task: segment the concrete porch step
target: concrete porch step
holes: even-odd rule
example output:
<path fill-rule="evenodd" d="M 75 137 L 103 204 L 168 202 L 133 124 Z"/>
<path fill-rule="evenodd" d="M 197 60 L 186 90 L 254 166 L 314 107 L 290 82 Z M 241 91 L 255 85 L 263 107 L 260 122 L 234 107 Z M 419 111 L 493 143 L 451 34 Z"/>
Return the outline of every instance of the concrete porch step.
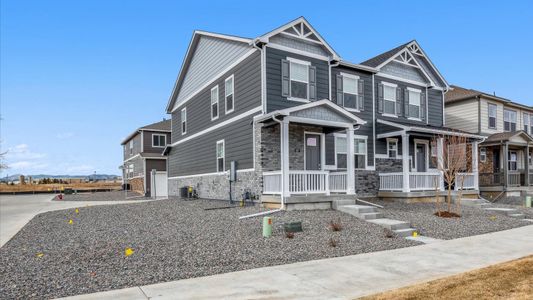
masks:
<path fill-rule="evenodd" d="M 396 220 L 384 218 L 380 218 L 382 219 L 369 220 L 368 222 L 376 224 L 381 226 L 390 230 L 394 230 L 405 229 L 410 228 L 410 224 L 407 222 Z"/>
<path fill-rule="evenodd" d="M 409 228 L 404 228 L 406 229 L 401 229 L 393 230 L 393 231 L 397 236 L 404 237 L 408 237 L 412 235 L 416 230 L 417 229 Z"/>
<path fill-rule="evenodd" d="M 377 212 L 377 208 L 372 206 L 362 205 L 358 205 L 352 204 L 354 205 L 344 205 L 339 207 L 339 211 L 340 210 L 344 212 L 350 212 L 358 214 L 366 213 L 370 213 Z"/>
<path fill-rule="evenodd" d="M 507 216 L 519 219 L 521 219 L 525 218 L 525 215 L 521 213 L 518 213 L 514 214 L 510 214 Z"/>
<path fill-rule="evenodd" d="M 384 217 L 383 213 L 379 212 L 372 212 L 370 213 L 360 213 L 358 217 L 364 220 L 372 220 L 381 219 Z"/>

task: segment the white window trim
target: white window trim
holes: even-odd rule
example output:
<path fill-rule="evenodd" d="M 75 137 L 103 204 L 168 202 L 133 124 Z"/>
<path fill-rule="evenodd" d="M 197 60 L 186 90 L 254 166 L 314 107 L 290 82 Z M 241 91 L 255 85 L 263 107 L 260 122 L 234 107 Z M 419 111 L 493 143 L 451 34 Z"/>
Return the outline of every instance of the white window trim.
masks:
<path fill-rule="evenodd" d="M 180 115 L 181 121 L 180 126 L 181 124 L 181 134 L 184 135 L 187 133 L 188 126 L 187 121 L 187 110 L 185 106 L 181 111 Z M 185 122 L 185 130 L 183 130 L 184 126 L 183 125 Z M 185 116 L 185 118 L 182 117 Z"/>
<path fill-rule="evenodd" d="M 486 147 L 481 147 L 479 153 L 480 158 L 480 162 L 486 162 L 487 156 L 487 151 Z M 482 157 L 484 156 L 484 160 Z M 484 154 L 483 153 L 484 151 Z"/>
<path fill-rule="evenodd" d="M 344 93 L 350 94 L 353 95 L 358 96 L 359 82 L 360 77 L 356 75 L 347 73 L 340 72 L 340 76 L 350 78 L 356 80 L 356 89 L 355 93 L 351 93 L 347 92 L 344 91 L 344 81 L 343 84 L 343 92 L 342 90 L 343 95 L 342 104 L 343 108 L 351 112 L 359 112 L 361 111 L 357 108 L 347 108 L 344 103 Z"/>
<path fill-rule="evenodd" d="M 210 89 L 210 109 L 211 121 L 218 119 L 220 114 L 219 96 L 219 92 L 218 85 L 217 85 Z M 213 105 L 216 103 L 217 107 L 217 116 L 215 117 L 213 117 Z M 214 102 L 212 98 L 213 89 L 214 90 L 216 90 L 216 102 Z"/>
<path fill-rule="evenodd" d="M 394 96 L 394 100 L 388 99 L 385 98 L 385 93 L 383 90 L 383 101 L 384 101 L 394 102 L 394 114 L 392 114 L 384 112 L 385 110 L 385 103 L 383 103 L 383 111 L 382 115 L 384 116 L 391 117 L 398 117 L 397 114 L 396 108 L 398 99 L 396 99 L 397 94 L 395 89 Z M 385 86 L 391 87 L 396 89 L 398 86 L 399 85 L 387 82 L 382 81 L 381 83 L 384 87 Z"/>
<path fill-rule="evenodd" d="M 355 168 L 355 170 L 369 170 L 372 168 L 368 167 L 368 136 L 358 135 L 354 135 L 354 140 L 357 139 L 364 139 L 365 141 L 365 168 Z M 333 133 L 334 137 L 335 137 L 334 141 L 335 157 L 335 166 L 337 169 L 337 161 L 336 142 L 336 138 L 339 137 L 347 138 L 345 133 Z M 359 154 L 355 152 L 355 147 L 354 149 L 354 155 Z M 341 153 L 343 152 L 338 152 Z"/>
<path fill-rule="evenodd" d="M 530 118 L 531 114 L 527 112 L 522 112 L 522 123 L 523 127 L 525 127 L 527 126 L 524 131 L 529 134 L 531 130 L 530 129 L 531 125 L 530 122 Z"/>
<path fill-rule="evenodd" d="M 487 122 L 487 127 L 488 129 L 492 129 L 496 130 L 497 128 L 497 114 L 498 108 L 497 104 L 489 102 L 487 102 L 487 111 L 488 117 Z M 495 126 L 493 127 L 490 126 L 490 117 L 491 119 L 490 111 L 490 107 L 493 106 L 495 107 L 495 113 L 494 117 L 495 121 Z"/>
<path fill-rule="evenodd" d="M 418 96 L 419 98 L 420 99 L 422 91 L 419 89 L 408 87 L 407 86 L 407 90 L 410 92 L 418 93 Z M 409 120 L 422 121 L 421 117 L 418 118 L 410 116 L 410 109 L 408 113 L 408 118 Z M 419 99 L 419 103 L 418 105 L 411 104 L 410 100 L 409 103 L 409 105 L 418 106 L 419 114 L 419 116 L 421 116 L 421 104 Z M 410 98 L 410 94 L 408 92 L 408 94 Z"/>
<path fill-rule="evenodd" d="M 228 114 L 234 111 L 235 107 L 235 83 L 234 74 L 232 74 L 232 75 L 225 79 L 224 86 L 225 91 L 224 93 L 225 97 L 224 95 L 225 114 Z M 230 95 L 228 94 L 227 93 L 226 84 L 228 80 L 232 79 L 232 103 L 233 101 L 232 109 L 230 110 L 227 109 L 227 97 Z"/>
<path fill-rule="evenodd" d="M 414 139 L 414 168 L 415 172 L 419 172 L 417 170 L 417 152 L 416 150 L 417 144 L 424 144 L 425 146 L 426 165 L 425 167 L 426 171 L 424 172 L 428 172 L 429 170 L 429 142 L 428 140 Z"/>
<path fill-rule="evenodd" d="M 388 138 L 386 139 L 387 147 L 387 158 L 392 159 L 398 159 L 399 156 L 398 151 L 399 147 L 398 146 L 398 139 L 396 138 Z M 389 145 L 392 143 L 390 142 L 394 142 L 396 145 L 396 156 L 394 157 L 390 157 L 389 150 Z"/>
<path fill-rule="evenodd" d="M 309 84 L 310 86 L 309 79 L 309 67 L 312 64 L 308 61 L 301 60 L 290 57 L 286 57 L 287 61 L 289 61 L 289 97 L 287 97 L 288 100 L 300 102 L 310 102 L 309 97 Z M 308 84 L 307 85 L 307 98 L 303 98 L 293 97 L 292 95 L 291 82 L 293 81 L 292 77 L 291 78 L 292 70 L 292 63 L 300 64 L 308 66 L 307 67 L 307 82 L 299 80 L 294 80 L 294 81 L 304 83 Z"/>
<path fill-rule="evenodd" d="M 515 110 L 507 108 L 504 108 L 503 113 L 504 111 L 504 115 L 503 119 L 504 123 L 504 129 L 503 127 L 504 132 L 510 132 L 512 131 L 511 124 L 515 123 L 515 130 L 517 129 L 518 125 L 518 112 Z M 509 127 L 509 131 L 506 131 L 505 128 L 505 121 L 506 123 L 505 117 L 505 113 L 506 111 L 511 112 L 515 114 L 515 122 L 510 121 L 512 120 L 506 121 L 510 124 Z"/>
<path fill-rule="evenodd" d="M 217 173 L 225 173 L 225 140 L 223 139 L 216 142 L 216 167 Z M 220 145 L 221 143 L 224 150 L 224 155 L 221 157 L 218 157 L 218 147 L 219 143 Z M 222 171 L 218 170 L 218 160 L 221 158 L 223 159 L 223 169 Z"/>
<path fill-rule="evenodd" d="M 167 144 L 167 139 L 166 134 L 152 134 L 152 147 L 155 148 L 165 148 Z M 165 140 L 165 141 L 164 145 L 160 146 L 162 145 L 158 146 L 154 145 L 154 136 L 159 136 L 159 137 L 163 136 Z"/>
<path fill-rule="evenodd" d="M 518 169 L 518 152 L 515 150 L 509 150 L 508 161 L 507 165 L 508 171 L 517 171 Z M 510 167 L 510 163 L 513 162 L 514 162 L 516 166 L 516 170 L 511 170 Z M 510 154 L 514 153 L 515 155 L 515 160 L 511 160 L 512 155 Z"/>

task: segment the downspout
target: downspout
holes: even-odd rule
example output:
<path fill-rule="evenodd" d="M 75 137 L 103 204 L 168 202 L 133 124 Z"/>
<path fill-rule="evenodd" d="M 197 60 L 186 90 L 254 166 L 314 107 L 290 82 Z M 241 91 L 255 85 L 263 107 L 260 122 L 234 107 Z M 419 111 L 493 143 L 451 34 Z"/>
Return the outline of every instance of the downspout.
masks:
<path fill-rule="evenodd" d="M 283 168 L 279 168 L 281 169 L 281 196 L 280 198 L 281 204 L 280 208 L 273 210 L 257 213 L 243 216 L 239 217 L 239 219 L 243 219 L 248 218 L 265 215 L 272 214 L 281 211 L 285 209 L 285 199 L 283 193 L 285 184 L 283 180 L 284 176 L 283 175 Z M 272 119 L 280 125 L 280 149 L 282 148 L 281 143 L 283 142 L 283 138 L 281 137 L 282 133 L 282 121 L 278 119 L 273 114 Z M 282 155 L 281 151 L 280 150 L 280 155 Z M 282 163 L 286 163 L 284 162 L 282 161 Z"/>

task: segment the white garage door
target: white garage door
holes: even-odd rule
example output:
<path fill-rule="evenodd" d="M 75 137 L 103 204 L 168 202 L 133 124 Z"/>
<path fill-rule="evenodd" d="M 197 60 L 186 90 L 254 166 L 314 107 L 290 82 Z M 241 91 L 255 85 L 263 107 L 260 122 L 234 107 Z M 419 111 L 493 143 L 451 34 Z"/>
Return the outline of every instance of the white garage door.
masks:
<path fill-rule="evenodd" d="M 166 172 L 156 172 L 152 182 L 151 196 L 156 198 L 167 197 L 168 195 L 167 175 Z"/>

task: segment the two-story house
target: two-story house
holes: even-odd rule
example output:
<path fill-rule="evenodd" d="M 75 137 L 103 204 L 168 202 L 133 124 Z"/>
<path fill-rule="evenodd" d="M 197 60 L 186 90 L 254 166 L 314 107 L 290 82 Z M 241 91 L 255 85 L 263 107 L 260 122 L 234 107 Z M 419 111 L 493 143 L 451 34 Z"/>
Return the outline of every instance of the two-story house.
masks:
<path fill-rule="evenodd" d="M 449 88 L 447 83 L 416 41 L 409 42 L 359 64 L 346 62 L 303 17 L 255 38 L 245 38 L 195 30 L 167 107 L 167 112 L 172 115 L 172 143 L 169 149 L 169 193 L 175 195 L 183 186 L 194 186 L 202 198 L 237 199 L 245 189 L 261 197 L 263 201 L 288 201 L 302 195 L 348 195 L 394 197 L 424 197 L 435 188 L 433 179 L 438 178 L 442 189 L 442 175 L 436 169 L 433 157 L 442 153 L 442 143 L 431 144 L 431 139 L 436 135 L 463 134 L 474 140 L 477 135 L 455 132 L 444 128 L 444 93 Z M 228 172 L 233 161 L 237 166 L 237 181 L 230 185 Z M 466 174 L 470 189 L 477 189 L 475 174 Z"/>
<path fill-rule="evenodd" d="M 120 167 L 123 173 L 123 181 L 132 190 L 144 196 L 153 197 L 166 197 L 168 192 L 167 182 L 167 157 L 163 155 L 163 151 L 170 142 L 171 120 L 165 120 L 140 127 L 125 138 L 121 143 L 123 150 L 123 163 Z"/>
<path fill-rule="evenodd" d="M 531 136 L 533 132 L 533 107 L 521 104 L 495 95 L 457 86 L 452 86 L 445 96 L 446 113 L 445 117 L 448 126 L 484 136 L 485 140 L 479 145 L 479 182 L 481 193 L 491 197 L 505 194 L 509 196 L 517 195 L 521 191 L 533 191 L 529 186 L 533 183 L 533 176 L 530 176 L 530 172 L 533 168 L 531 157 L 532 153 L 533 140 Z"/>

